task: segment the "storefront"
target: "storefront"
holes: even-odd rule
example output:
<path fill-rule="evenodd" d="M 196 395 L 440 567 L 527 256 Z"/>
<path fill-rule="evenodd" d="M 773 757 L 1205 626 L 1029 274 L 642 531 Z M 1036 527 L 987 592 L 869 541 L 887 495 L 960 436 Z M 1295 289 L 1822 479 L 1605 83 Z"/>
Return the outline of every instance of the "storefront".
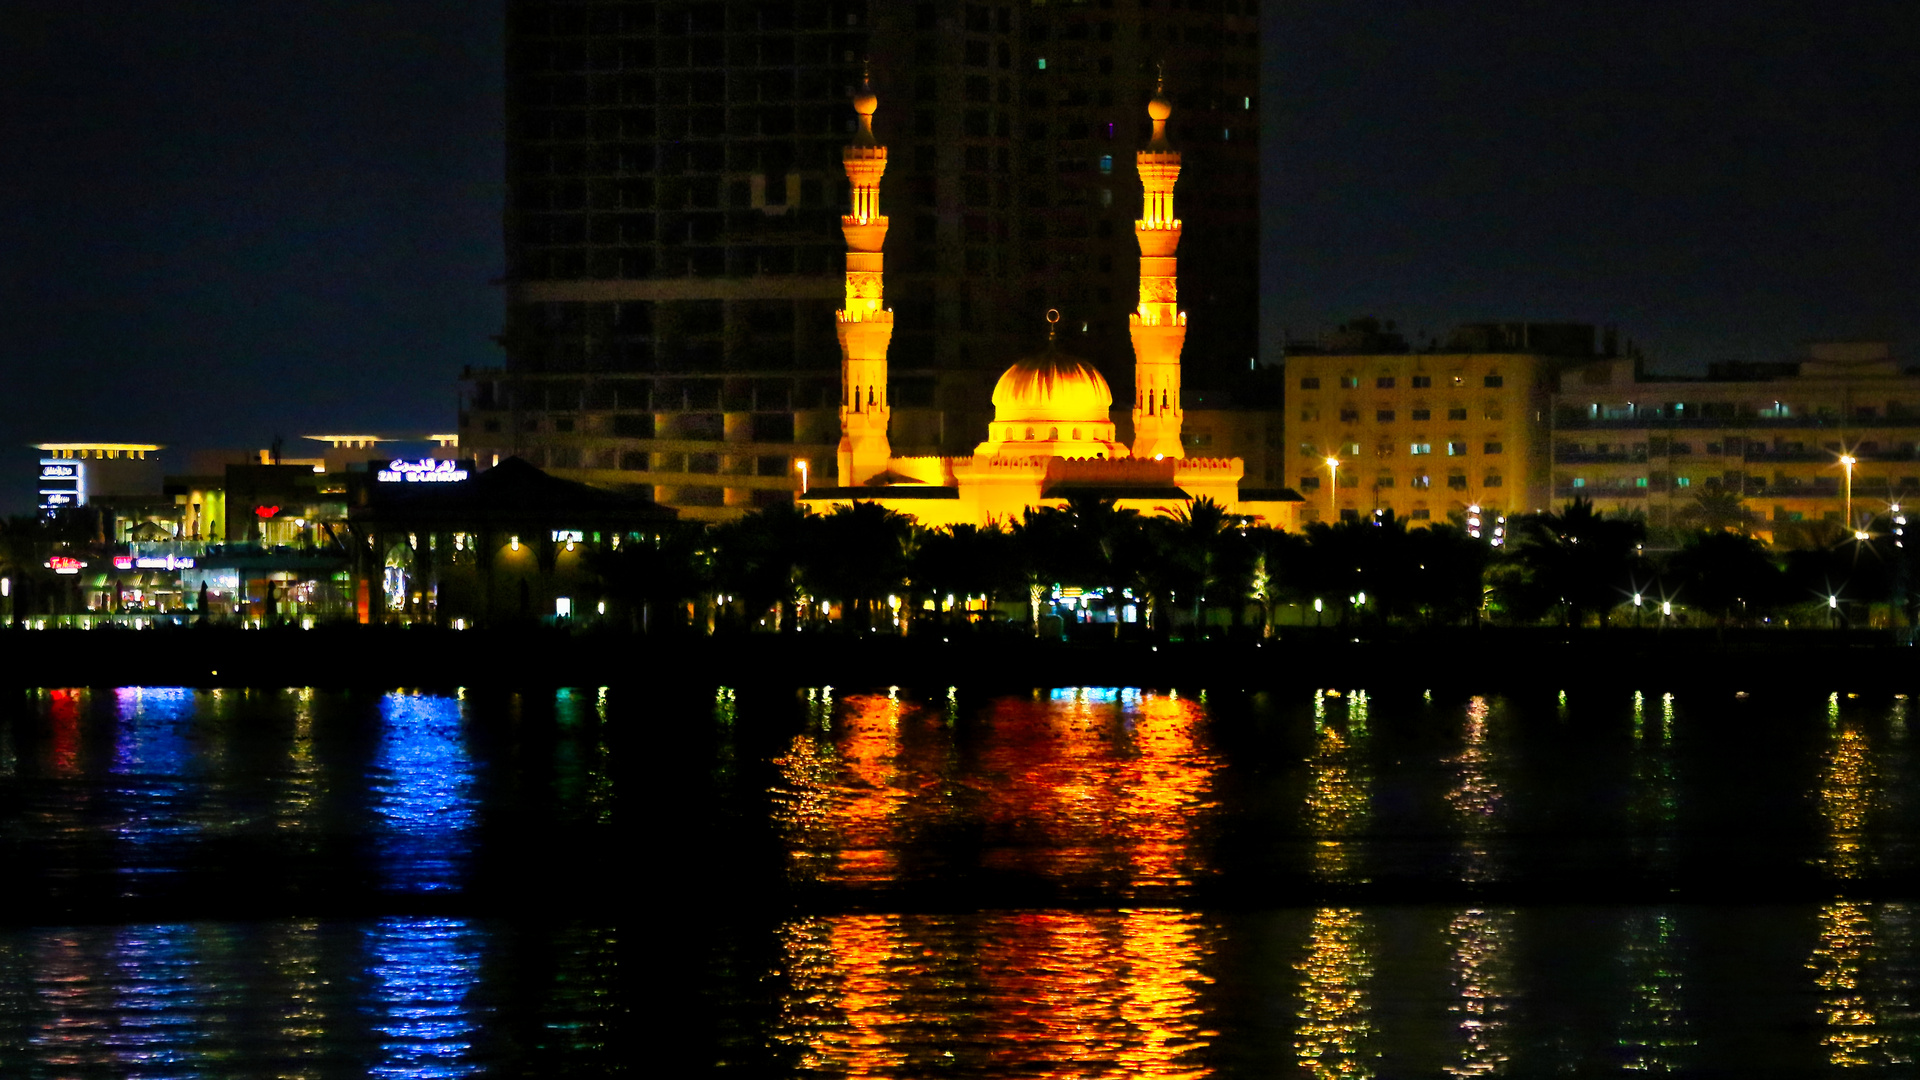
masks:
<path fill-rule="evenodd" d="M 599 583 L 590 566 L 591 553 L 655 534 L 676 521 L 677 513 L 648 499 L 552 477 L 520 459 L 510 458 L 482 473 L 469 462 L 429 459 L 393 462 L 350 477 L 348 520 L 353 542 L 355 603 L 360 621 L 413 623 L 462 627 L 568 619 L 600 608 Z"/>

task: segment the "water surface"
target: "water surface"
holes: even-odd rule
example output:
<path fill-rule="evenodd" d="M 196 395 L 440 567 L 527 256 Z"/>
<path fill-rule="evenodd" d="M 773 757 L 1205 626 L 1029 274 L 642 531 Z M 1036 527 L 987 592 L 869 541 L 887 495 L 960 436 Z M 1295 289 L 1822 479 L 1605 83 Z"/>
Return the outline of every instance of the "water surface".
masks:
<path fill-rule="evenodd" d="M 11 869 L 0 922 L 0 1076 L 597 1076 L 628 1066 L 775 1076 L 1521 1076 L 1645 1072 L 1738 1076 L 1911 1075 L 1920 1040 L 1913 742 L 1902 697 L 1673 697 L 1656 688 L 1518 698 L 1339 688 L 1256 695 L 1085 688 L 992 698 L 935 690 L 760 692 L 689 686 L 490 695 L 110 688 L 27 691 L 0 714 L 0 852 Z"/>

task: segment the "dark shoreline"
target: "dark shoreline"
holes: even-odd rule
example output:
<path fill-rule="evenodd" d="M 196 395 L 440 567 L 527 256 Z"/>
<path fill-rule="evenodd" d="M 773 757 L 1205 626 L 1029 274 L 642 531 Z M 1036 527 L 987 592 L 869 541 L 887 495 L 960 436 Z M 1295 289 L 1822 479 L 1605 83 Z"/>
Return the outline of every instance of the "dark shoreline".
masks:
<path fill-rule="evenodd" d="M 1919 655 L 1886 631 L 1563 630 L 1536 628 L 1436 628 L 1351 631 L 1288 628 L 1264 642 L 1251 636 L 1198 642 L 1038 642 L 1015 635 L 942 638 L 827 634 L 652 637 L 546 629 L 445 631 L 428 629 L 342 627 L 300 631 L 226 629 L 0 631 L 0 682 L 20 687 L 164 685 L 211 687 L 456 687 L 653 686 L 682 692 L 701 686 L 886 688 L 892 686 L 1000 691 L 1069 686 L 1202 687 L 1223 690 L 1329 687 L 1483 693 L 1599 688 L 1652 690 L 1906 692 L 1920 686 Z"/>

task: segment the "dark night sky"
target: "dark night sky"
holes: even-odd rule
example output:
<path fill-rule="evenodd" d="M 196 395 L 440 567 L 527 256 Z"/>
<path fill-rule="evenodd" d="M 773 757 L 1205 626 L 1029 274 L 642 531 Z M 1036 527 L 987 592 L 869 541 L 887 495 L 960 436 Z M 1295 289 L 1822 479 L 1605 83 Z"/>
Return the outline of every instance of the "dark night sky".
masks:
<path fill-rule="evenodd" d="M 1886 336 L 1913 357 L 1920 286 L 1920 85 L 1915 87 L 1920 5 L 1870 0 L 1826 7 L 1796 3 L 1389 3 L 1378 0 L 1267 0 L 1264 285 L 1268 327 L 1307 335 L 1354 315 L 1375 314 L 1416 332 L 1484 318 L 1615 322 L 1663 367 L 1692 368 L 1712 358 L 1789 356 L 1807 337 Z M 472 0 L 229 2 L 225 0 L 3 0 L 0 20 L 0 369 L 13 407 L 0 412 L 0 446 L 81 438 L 247 447 L 322 429 L 449 429 L 459 367 L 497 362 L 501 92 L 499 4 Z M 31 451 L 0 455 L 0 503 L 29 498 Z"/>
<path fill-rule="evenodd" d="M 1614 323 L 1643 346 L 1656 369 L 1699 370 L 1710 358 L 1791 358 L 1808 338 L 1889 337 L 1901 357 L 1914 357 L 1920 293 L 1920 86 L 1916 86 L 1920 4 L 1868 0 L 1828 5 L 1752 0 L 1713 2 L 1394 3 L 1377 0 L 1294 0 L 1266 4 L 1265 263 L 1266 326 L 1308 335 L 1352 315 L 1372 314 L 1435 333 L 1460 320 L 1525 319 Z"/>

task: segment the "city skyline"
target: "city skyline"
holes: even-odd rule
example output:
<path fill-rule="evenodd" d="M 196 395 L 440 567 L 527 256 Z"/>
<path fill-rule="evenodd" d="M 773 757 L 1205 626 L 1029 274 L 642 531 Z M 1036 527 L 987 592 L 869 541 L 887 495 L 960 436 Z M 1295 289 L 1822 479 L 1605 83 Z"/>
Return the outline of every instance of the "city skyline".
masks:
<path fill-rule="evenodd" d="M 1269 5 L 1262 12 L 1263 317 L 1267 336 L 1310 334 L 1360 315 L 1393 319 L 1415 338 L 1470 319 L 1565 319 L 1617 325 L 1663 369 L 1696 370 L 1712 359 L 1784 359 L 1806 338 L 1885 337 L 1904 358 L 1915 339 L 1914 211 L 1896 179 L 1913 171 L 1915 115 L 1900 93 L 1898 55 L 1916 39 L 1913 15 L 1882 4 L 1802 27 L 1791 13 L 1580 13 L 1561 5 L 1487 26 L 1456 6 L 1411 15 L 1380 6 Z M 499 363 L 503 114 L 500 11 L 427 4 L 392 13 L 324 5 L 288 19 L 225 11 L 169 17 L 114 4 L 28 14 L 6 46 L 13 164 L 0 178 L 11 202 L 0 275 L 14 330 L 3 363 L 34 404 L 0 422 L 0 440 L 19 447 L 43 439 L 119 437 L 180 446 L 262 444 L 309 430 L 445 427 L 461 368 Z"/>

